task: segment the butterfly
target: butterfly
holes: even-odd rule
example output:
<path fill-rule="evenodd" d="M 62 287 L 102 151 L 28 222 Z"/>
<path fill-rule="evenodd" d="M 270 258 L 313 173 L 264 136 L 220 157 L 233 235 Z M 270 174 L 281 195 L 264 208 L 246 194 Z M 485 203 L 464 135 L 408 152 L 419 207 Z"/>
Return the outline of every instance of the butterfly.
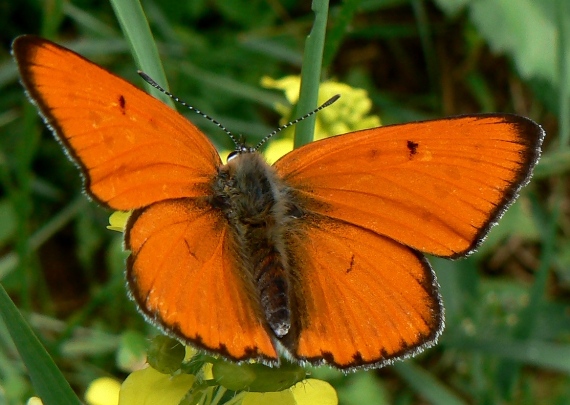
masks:
<path fill-rule="evenodd" d="M 179 113 L 134 86 L 70 50 L 38 37 L 25 35 L 14 40 L 13 51 L 24 87 L 58 140 L 83 173 L 85 190 L 92 199 L 113 210 L 133 211 L 125 227 L 125 246 L 130 252 L 125 273 L 130 294 L 147 320 L 185 343 L 235 361 L 254 360 L 277 365 L 281 355 L 302 363 L 325 364 L 344 370 L 381 367 L 416 354 L 436 343 L 444 327 L 444 312 L 436 276 L 424 254 L 456 259 L 473 252 L 527 182 L 538 159 L 545 131 L 529 118 L 506 114 L 469 115 L 362 130 L 310 143 L 287 154 L 270 167 L 258 151 L 239 145 L 225 165 L 207 137 Z"/>

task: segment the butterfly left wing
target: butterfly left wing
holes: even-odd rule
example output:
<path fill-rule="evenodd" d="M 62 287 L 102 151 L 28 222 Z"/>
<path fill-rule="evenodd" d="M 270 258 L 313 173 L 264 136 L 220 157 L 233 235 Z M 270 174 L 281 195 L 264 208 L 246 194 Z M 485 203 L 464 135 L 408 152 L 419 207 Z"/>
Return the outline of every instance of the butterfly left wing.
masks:
<path fill-rule="evenodd" d="M 294 358 L 317 364 L 326 363 L 341 369 L 354 369 L 368 366 L 381 367 L 391 363 L 396 358 L 406 358 L 434 344 L 443 328 L 443 308 L 440 300 L 434 273 L 423 255 L 393 240 L 357 226 L 317 215 L 308 214 L 302 227 L 300 240 L 294 241 L 295 251 L 295 280 L 293 289 L 295 296 L 294 317 L 295 323 L 289 337 L 282 341 Z"/>
<path fill-rule="evenodd" d="M 227 222 L 220 212 L 193 199 L 178 199 L 159 202 L 134 212 L 129 219 L 127 226 L 125 244 L 131 252 L 127 265 L 127 279 L 130 290 L 139 307 L 149 320 L 184 342 L 225 356 L 234 360 L 256 359 L 276 363 L 277 355 L 267 330 L 254 292 L 247 288 L 252 285 L 246 274 L 241 274 L 236 266 L 234 245 L 229 233 Z"/>
<path fill-rule="evenodd" d="M 98 202 L 113 209 L 126 211 L 142 207 L 163 199 L 202 196 L 209 191 L 208 186 L 221 163 L 218 153 L 206 136 L 178 112 L 129 83 L 70 50 L 42 38 L 26 35 L 17 38 L 13 44 L 13 52 L 18 65 L 23 85 L 59 141 L 83 173 L 86 191 Z"/>

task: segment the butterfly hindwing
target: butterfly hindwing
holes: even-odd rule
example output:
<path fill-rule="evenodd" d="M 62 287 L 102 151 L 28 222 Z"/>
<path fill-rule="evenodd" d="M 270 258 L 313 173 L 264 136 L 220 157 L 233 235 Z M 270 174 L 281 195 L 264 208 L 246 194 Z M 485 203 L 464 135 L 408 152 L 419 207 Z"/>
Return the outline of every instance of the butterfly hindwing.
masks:
<path fill-rule="evenodd" d="M 326 218 L 309 216 L 304 226 L 301 239 L 295 243 L 297 259 L 292 266 L 299 271 L 294 272 L 296 301 L 295 318 L 297 322 L 291 340 L 285 344 L 295 358 L 318 364 L 322 362 L 344 369 L 372 366 L 380 367 L 390 363 L 395 358 L 406 357 L 434 344 L 443 327 L 443 311 L 434 274 L 427 260 L 420 254 L 390 239 L 354 225 Z"/>
<path fill-rule="evenodd" d="M 127 277 L 130 290 L 140 308 L 153 323 L 160 325 L 169 333 L 188 343 L 223 355 L 234 360 L 261 359 L 267 361 L 275 361 L 277 356 L 261 315 L 256 299 L 245 274 L 241 274 L 235 260 L 235 253 L 227 224 L 218 212 L 206 206 L 201 206 L 192 199 L 180 199 L 155 203 L 144 209 L 135 211 L 129 220 L 127 228 L 126 246 L 131 252 L 128 262 Z"/>

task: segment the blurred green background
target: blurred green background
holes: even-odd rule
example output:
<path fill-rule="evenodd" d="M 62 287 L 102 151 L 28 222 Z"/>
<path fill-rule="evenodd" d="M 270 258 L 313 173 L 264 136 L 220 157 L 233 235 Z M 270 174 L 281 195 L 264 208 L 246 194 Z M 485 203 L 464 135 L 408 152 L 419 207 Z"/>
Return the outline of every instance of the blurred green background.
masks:
<path fill-rule="evenodd" d="M 547 133 L 542 158 L 532 181 L 476 254 L 459 261 L 431 260 L 439 278 L 446 309 L 446 328 L 439 345 L 414 359 L 379 370 L 344 375 L 326 368 L 312 370 L 314 376 L 329 380 L 338 391 L 341 404 L 570 404 L 570 230 L 567 171 L 570 166 L 569 131 L 570 45 L 570 3 L 566 0 L 350 0 L 331 1 L 322 76 L 366 89 L 383 124 L 477 112 L 511 112 L 530 117 L 542 125 Z M 4 1 L 0 1 L 0 278 L 1 282 L 80 397 L 89 383 L 102 375 L 122 379 L 144 359 L 144 345 L 151 331 L 126 295 L 121 235 L 106 229 L 109 213 L 88 201 L 81 192 L 81 179 L 23 94 L 10 53 L 11 40 L 24 33 L 39 34 L 73 49 L 141 87 L 132 56 L 109 2 L 89 0 L 61 1 Z M 279 125 L 274 103 L 286 103 L 283 94 L 260 87 L 261 77 L 279 78 L 300 72 L 304 42 L 314 20 L 309 1 L 279 0 L 165 0 L 141 2 L 153 31 L 171 90 L 180 98 L 212 116 L 236 134 L 244 134 L 251 144 Z M 34 392 L 27 372 L 0 317 L 0 403 L 21 404 Z M 183 112 L 220 147 L 232 147 L 222 131 L 192 113 Z"/>

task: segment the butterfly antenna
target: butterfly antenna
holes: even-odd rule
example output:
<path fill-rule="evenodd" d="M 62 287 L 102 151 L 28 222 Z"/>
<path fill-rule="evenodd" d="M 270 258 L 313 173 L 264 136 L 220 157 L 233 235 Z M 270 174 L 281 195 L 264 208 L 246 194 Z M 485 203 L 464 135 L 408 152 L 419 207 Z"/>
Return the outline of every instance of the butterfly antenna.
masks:
<path fill-rule="evenodd" d="M 138 70 L 137 73 L 150 85 L 166 95 L 176 102 L 187 108 L 192 111 L 200 115 L 204 118 L 210 121 L 217 126 L 222 130 L 229 136 L 236 146 L 236 148 L 240 148 L 240 142 L 238 142 L 234 135 L 223 125 L 213 118 L 192 106 L 188 104 L 171 93 L 163 88 L 144 72 Z"/>
<path fill-rule="evenodd" d="M 305 119 L 315 114 L 321 110 L 329 106 L 335 102 L 340 98 L 340 93 L 332 97 L 314 110 L 301 117 L 287 123 L 279 127 L 262 139 L 253 149 L 257 150 L 264 144 L 272 137 L 278 133 L 291 126 L 296 124 Z"/>

